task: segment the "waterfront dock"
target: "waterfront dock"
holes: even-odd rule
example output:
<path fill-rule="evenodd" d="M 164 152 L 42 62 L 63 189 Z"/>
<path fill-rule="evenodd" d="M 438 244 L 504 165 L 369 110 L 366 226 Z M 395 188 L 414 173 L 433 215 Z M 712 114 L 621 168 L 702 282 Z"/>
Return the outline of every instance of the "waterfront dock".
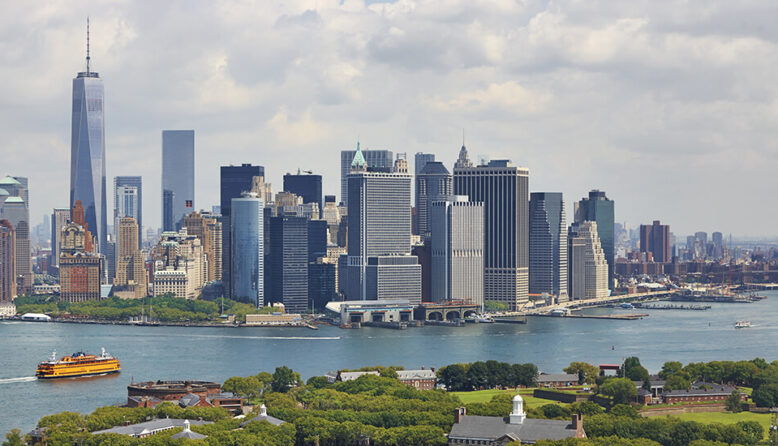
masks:
<path fill-rule="evenodd" d="M 543 313 L 528 314 L 528 316 L 537 317 L 543 317 L 558 318 L 562 319 L 567 318 L 592 319 L 617 320 L 635 320 L 642 319 L 649 316 L 649 314 L 639 314 L 635 313 L 625 314 L 599 315 L 570 314 L 564 316 L 560 316 Z"/>
<path fill-rule="evenodd" d="M 689 305 L 677 304 L 635 304 L 635 307 L 646 310 L 685 310 L 702 311 L 710 309 L 712 305 L 697 305 L 693 304 Z"/>

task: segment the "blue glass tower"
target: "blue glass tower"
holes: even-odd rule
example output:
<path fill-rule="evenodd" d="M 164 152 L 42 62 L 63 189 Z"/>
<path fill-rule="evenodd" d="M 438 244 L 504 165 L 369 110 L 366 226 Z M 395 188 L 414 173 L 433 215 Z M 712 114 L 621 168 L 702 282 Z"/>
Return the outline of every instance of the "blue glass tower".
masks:
<path fill-rule="evenodd" d="M 86 71 L 78 73 L 73 82 L 70 195 L 70 208 L 72 209 L 76 201 L 81 201 L 85 211 L 85 220 L 89 229 L 99 242 L 100 251 L 105 252 L 107 241 L 106 167 L 105 162 L 104 119 L 103 107 L 104 99 L 103 83 L 98 74 L 90 70 L 89 41 L 89 25 L 87 21 L 87 44 Z"/>

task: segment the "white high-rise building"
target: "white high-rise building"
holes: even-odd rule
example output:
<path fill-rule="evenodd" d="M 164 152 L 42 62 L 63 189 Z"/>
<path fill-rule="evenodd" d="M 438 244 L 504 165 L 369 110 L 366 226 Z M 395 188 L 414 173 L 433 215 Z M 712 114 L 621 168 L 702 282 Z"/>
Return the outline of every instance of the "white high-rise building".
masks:
<path fill-rule="evenodd" d="M 484 224 L 484 207 L 482 203 L 469 202 L 467 196 L 455 196 L 451 201 L 440 201 L 432 203 L 430 218 L 431 246 L 431 290 L 433 299 L 437 302 L 452 301 L 469 301 L 483 306 L 484 274 Z"/>
<path fill-rule="evenodd" d="M 597 230 L 597 223 L 593 221 L 586 221 L 571 225 L 568 236 L 569 249 L 568 253 L 570 261 L 569 280 L 570 299 L 589 299 L 607 297 L 609 293 L 608 284 L 608 266 Z"/>

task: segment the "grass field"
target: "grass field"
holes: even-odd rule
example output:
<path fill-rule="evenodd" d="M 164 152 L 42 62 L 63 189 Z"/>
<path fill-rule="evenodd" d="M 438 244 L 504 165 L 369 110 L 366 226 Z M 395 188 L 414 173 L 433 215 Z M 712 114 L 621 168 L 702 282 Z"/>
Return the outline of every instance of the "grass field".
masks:
<path fill-rule="evenodd" d="M 687 413 L 673 416 L 683 420 L 694 421 L 707 424 L 712 423 L 733 424 L 742 421 L 755 421 L 759 422 L 767 434 L 772 420 L 772 414 L 761 414 L 749 412 L 732 413 L 728 412 L 715 412 L 713 413 Z"/>
<path fill-rule="evenodd" d="M 450 392 L 459 397 L 464 404 L 473 403 L 480 403 L 489 402 L 493 396 L 500 394 L 508 394 L 512 396 L 516 394 L 516 390 L 512 389 L 506 390 L 491 389 L 487 390 L 462 392 Z M 534 407 L 546 404 L 559 404 L 566 407 L 568 404 L 545 399 L 535 398 L 532 395 L 534 389 L 520 389 L 519 391 L 525 403 L 526 407 Z"/>

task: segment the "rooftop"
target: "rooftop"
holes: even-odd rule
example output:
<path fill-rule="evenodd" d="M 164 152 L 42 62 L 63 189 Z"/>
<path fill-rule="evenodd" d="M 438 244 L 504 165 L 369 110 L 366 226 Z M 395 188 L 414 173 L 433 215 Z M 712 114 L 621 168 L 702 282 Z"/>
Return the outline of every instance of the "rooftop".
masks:
<path fill-rule="evenodd" d="M 575 437 L 576 431 L 570 421 L 562 420 L 533 419 L 527 418 L 522 423 L 512 424 L 507 422 L 505 418 L 482 416 L 471 416 L 465 415 L 459 422 L 454 424 L 448 439 L 465 439 L 494 440 L 506 436 L 523 443 L 536 441 L 544 439 L 558 440 Z"/>
<path fill-rule="evenodd" d="M 92 432 L 96 435 L 107 433 L 111 433 L 131 436 L 136 438 L 142 435 L 154 434 L 161 431 L 185 426 L 185 422 L 194 425 L 210 424 L 210 421 L 191 421 L 179 419 L 173 419 L 167 418 L 165 419 L 158 419 L 126 426 L 119 426 L 108 429 Z"/>

